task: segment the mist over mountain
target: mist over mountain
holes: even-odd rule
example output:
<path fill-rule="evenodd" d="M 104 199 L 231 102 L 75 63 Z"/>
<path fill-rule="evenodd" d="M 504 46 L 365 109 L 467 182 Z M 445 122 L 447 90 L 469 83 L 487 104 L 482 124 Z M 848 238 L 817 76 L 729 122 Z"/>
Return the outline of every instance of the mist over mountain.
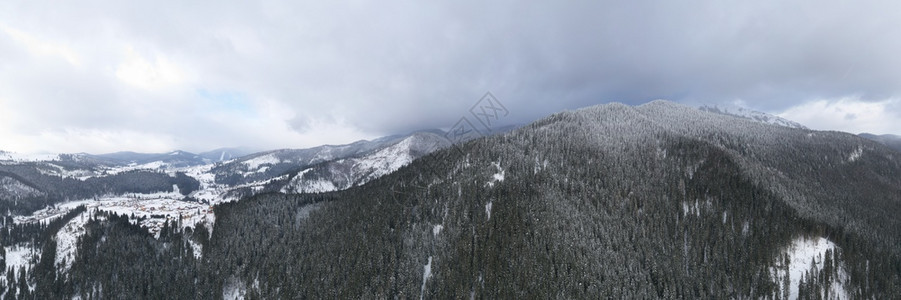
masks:
<path fill-rule="evenodd" d="M 221 148 L 208 151 L 197 154 L 211 162 L 219 162 L 226 161 L 250 154 L 257 152 L 247 147 L 233 147 L 231 148 Z"/>
<path fill-rule="evenodd" d="M 876 141 L 885 145 L 900 152 L 901 152 L 901 136 L 888 134 L 882 135 L 877 135 L 865 133 L 861 133 L 860 136 L 868 139 Z"/>
<path fill-rule="evenodd" d="M 706 105 L 698 108 L 703 111 L 727 115 L 747 119 L 765 123 L 783 126 L 793 128 L 808 129 L 804 125 L 790 120 L 773 115 L 761 112 L 739 107 L 732 108 L 715 106 L 707 106 Z"/>

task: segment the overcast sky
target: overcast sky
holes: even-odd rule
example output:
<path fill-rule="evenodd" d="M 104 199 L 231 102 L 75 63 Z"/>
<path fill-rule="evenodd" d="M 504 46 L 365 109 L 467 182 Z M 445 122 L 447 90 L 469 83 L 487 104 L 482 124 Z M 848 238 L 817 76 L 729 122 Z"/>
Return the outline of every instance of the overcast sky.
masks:
<path fill-rule="evenodd" d="M 0 0 L 0 150 L 104 153 L 123 150 L 159 152 L 177 149 L 201 151 L 228 146 L 248 146 L 260 149 L 302 147 L 349 142 L 419 129 L 451 127 L 489 90 L 509 111 L 505 123 L 526 123 L 554 112 L 615 101 L 634 105 L 662 98 L 691 105 L 714 104 L 744 107 L 780 115 L 816 129 L 901 134 L 901 5 L 895 1 L 626 1 L 523 4 L 519 2 L 439 1 L 312 1 L 73 1 Z"/>

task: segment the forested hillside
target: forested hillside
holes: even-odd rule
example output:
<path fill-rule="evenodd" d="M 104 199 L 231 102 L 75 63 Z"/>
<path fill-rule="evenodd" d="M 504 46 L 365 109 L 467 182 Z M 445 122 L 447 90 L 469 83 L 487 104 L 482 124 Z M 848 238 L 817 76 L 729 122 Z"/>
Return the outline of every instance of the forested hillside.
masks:
<path fill-rule="evenodd" d="M 38 209 L 64 201 L 82 199 L 87 199 L 108 194 L 171 192 L 174 185 L 185 188 L 183 192 L 189 193 L 196 188 L 197 181 L 183 175 L 173 177 L 161 172 L 142 170 L 129 171 L 102 177 L 93 177 L 82 180 L 70 177 L 63 177 L 51 174 L 45 170 L 50 167 L 41 163 L 20 163 L 22 164 L 0 165 L 0 182 L 5 183 L 0 190 L 0 210 L 7 211 L 16 215 L 27 215 Z"/>
<path fill-rule="evenodd" d="M 704 299 L 747 298 L 897 298 L 901 292 L 901 186 L 901 155 L 883 145 L 850 134 L 783 127 L 706 112 L 658 100 L 639 107 L 611 104 L 555 114 L 509 133 L 482 138 L 424 156 L 393 173 L 339 192 L 292 195 L 268 193 L 214 207 L 216 223 L 212 233 L 202 226 L 185 230 L 176 218 L 156 238 L 121 216 L 91 212 L 70 270 L 26 269 L 5 281 L 6 298 L 152 298 L 213 299 L 243 297 L 252 299 L 347 298 L 505 299 L 540 298 L 681 298 Z M 811 239 L 831 247 L 822 253 L 798 260 L 793 250 Z M 53 234 L 49 234 L 40 261 L 54 261 Z"/>

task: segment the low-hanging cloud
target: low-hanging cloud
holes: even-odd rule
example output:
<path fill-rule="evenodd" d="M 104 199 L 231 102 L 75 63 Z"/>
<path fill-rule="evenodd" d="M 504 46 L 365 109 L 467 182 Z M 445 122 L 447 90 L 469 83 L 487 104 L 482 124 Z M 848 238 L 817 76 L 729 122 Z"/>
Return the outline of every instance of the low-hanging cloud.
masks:
<path fill-rule="evenodd" d="M 320 2 L 274 1 L 196 2 L 162 1 L 139 3 L 96 1 L 86 3 L 7 1 L 0 3 L 0 136 L 4 141 L 0 149 L 23 151 L 164 151 L 177 148 L 195 151 L 239 145 L 261 148 L 298 147 L 344 142 L 418 129 L 450 126 L 489 90 L 511 111 L 505 122 L 523 123 L 559 110 L 615 101 L 636 104 L 660 98 L 691 104 L 740 102 L 760 111 L 783 112 L 818 101 L 835 102 L 852 96 L 859 103 L 881 103 L 901 96 L 901 40 L 896 38 L 901 24 L 901 5 L 879 1 L 817 1 L 758 1 L 734 4 L 720 1 L 646 2 L 539 3 L 458 1 L 453 3 L 401 2 Z M 857 130 L 868 117 L 864 112 L 849 120 L 832 122 L 837 130 Z M 898 105 L 885 105 L 884 116 L 898 116 Z M 811 116 L 812 123 L 826 118 Z"/>

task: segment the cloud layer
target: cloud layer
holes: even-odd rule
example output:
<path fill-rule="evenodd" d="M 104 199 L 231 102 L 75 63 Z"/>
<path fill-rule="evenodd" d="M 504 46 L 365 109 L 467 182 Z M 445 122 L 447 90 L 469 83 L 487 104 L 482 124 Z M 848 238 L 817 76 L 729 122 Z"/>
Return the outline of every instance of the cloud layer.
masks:
<path fill-rule="evenodd" d="M 343 142 L 424 128 L 449 127 L 489 90 L 509 109 L 508 123 L 526 122 L 556 111 L 613 101 L 635 104 L 661 98 L 692 104 L 741 102 L 754 109 L 777 113 L 816 128 L 901 134 L 898 99 L 901 92 L 901 51 L 901 5 L 879 1 L 824 1 L 811 3 L 804 1 L 684 1 L 663 4 L 642 1 L 570 4 L 460 1 L 442 4 L 417 1 L 383 2 L 211 1 L 157 1 L 142 3 L 119 1 L 58 2 L 42 1 L 2 1 L 0 10 L 0 149 L 19 151 L 102 152 L 123 150 L 164 151 L 175 149 L 201 151 L 217 147 L 242 145 L 260 148 L 300 147 Z M 838 107 L 855 115 L 839 115 Z"/>

